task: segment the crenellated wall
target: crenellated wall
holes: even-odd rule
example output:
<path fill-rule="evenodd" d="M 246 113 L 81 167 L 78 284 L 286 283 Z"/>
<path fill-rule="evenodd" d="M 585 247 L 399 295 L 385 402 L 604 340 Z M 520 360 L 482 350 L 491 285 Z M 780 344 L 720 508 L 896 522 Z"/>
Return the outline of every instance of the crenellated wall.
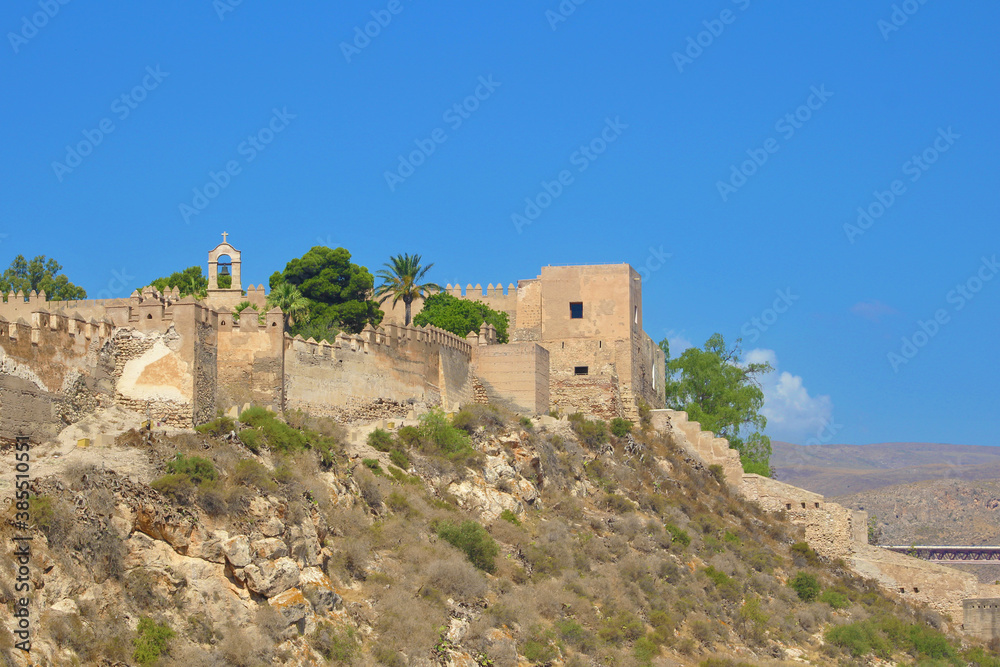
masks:
<path fill-rule="evenodd" d="M 368 326 L 360 335 L 338 334 L 334 343 L 285 337 L 285 408 L 291 410 L 300 409 L 315 415 L 339 417 L 359 403 L 381 398 L 396 401 L 414 400 L 430 404 L 440 403 L 446 410 L 456 410 L 460 404 L 472 402 L 472 387 L 469 369 L 472 355 L 469 341 L 435 327 L 400 327 L 391 325 L 377 329 Z"/>

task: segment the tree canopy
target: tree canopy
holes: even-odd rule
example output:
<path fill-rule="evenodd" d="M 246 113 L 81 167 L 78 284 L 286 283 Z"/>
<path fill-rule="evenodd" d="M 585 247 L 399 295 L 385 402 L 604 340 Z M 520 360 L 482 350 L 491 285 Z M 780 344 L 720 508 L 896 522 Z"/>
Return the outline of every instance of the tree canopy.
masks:
<path fill-rule="evenodd" d="M 659 343 L 666 356 L 666 402 L 668 407 L 686 411 L 692 421 L 699 421 L 702 427 L 728 439 L 731 447 L 738 451 L 745 471 L 770 476 L 771 441 L 763 432 L 767 419 L 760 413 L 764 403 L 764 397 L 758 377 L 774 370 L 768 363 L 741 363 L 740 340 L 731 348 L 727 347 L 722 335 L 717 333 L 710 337 L 703 348 L 688 348 L 677 359 L 670 359 L 668 342 L 664 340 Z"/>
<path fill-rule="evenodd" d="M 464 337 L 471 331 L 478 331 L 483 323 L 492 324 L 497 330 L 498 342 L 503 343 L 508 342 L 508 332 L 509 318 L 507 313 L 494 310 L 480 301 L 468 301 L 443 292 L 428 297 L 425 301 L 422 310 L 413 320 L 417 326 L 432 325 Z"/>
<path fill-rule="evenodd" d="M 390 258 L 390 262 L 384 264 L 385 268 L 378 271 L 377 276 L 382 280 L 375 292 L 379 304 L 383 303 L 391 297 L 393 305 L 403 300 L 405 308 L 405 325 L 409 326 L 411 319 L 411 304 L 416 298 L 425 297 L 431 292 L 441 291 L 440 286 L 432 282 L 424 283 L 420 282 L 433 265 L 420 266 L 421 255 L 401 254 Z"/>
<path fill-rule="evenodd" d="M 274 273 L 270 279 L 270 289 L 275 290 L 283 281 L 295 286 L 310 303 L 308 316 L 292 325 L 292 333 L 319 338 L 342 329 L 358 334 L 369 323 L 376 325 L 381 321 L 383 314 L 377 303 L 369 298 L 373 291 L 374 278 L 367 268 L 351 263 L 350 252 L 343 248 L 332 249 L 324 246 L 315 246 L 303 256 L 289 261 L 283 271 Z"/>
<path fill-rule="evenodd" d="M 182 298 L 191 294 L 197 298 L 203 298 L 207 296 L 208 281 L 200 266 L 192 266 L 180 272 L 175 272 L 168 276 L 159 278 L 149 284 L 162 293 L 172 288 L 177 287 Z"/>
<path fill-rule="evenodd" d="M 70 283 L 67 277 L 59 272 L 64 268 L 54 259 L 48 259 L 42 254 L 29 261 L 22 255 L 18 255 L 11 263 L 9 268 L 0 275 L 0 293 L 23 291 L 26 296 L 32 291 L 39 292 L 44 291 L 49 301 L 86 299 L 86 291 L 82 288 Z"/>

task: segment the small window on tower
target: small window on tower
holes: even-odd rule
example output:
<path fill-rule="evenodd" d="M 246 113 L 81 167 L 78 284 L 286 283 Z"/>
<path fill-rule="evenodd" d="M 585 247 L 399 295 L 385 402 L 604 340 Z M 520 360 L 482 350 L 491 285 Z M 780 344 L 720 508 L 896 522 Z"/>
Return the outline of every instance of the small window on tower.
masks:
<path fill-rule="evenodd" d="M 574 368 L 574 375 L 589 375 L 589 366 L 578 366 Z"/>
<path fill-rule="evenodd" d="M 583 319 L 583 302 L 570 302 L 570 315 L 571 319 Z"/>

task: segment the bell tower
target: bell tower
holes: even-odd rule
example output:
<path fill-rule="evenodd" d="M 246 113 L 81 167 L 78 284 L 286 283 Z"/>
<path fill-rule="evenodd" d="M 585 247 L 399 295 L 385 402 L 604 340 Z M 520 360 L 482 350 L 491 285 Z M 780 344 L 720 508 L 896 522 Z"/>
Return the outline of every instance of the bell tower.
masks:
<path fill-rule="evenodd" d="M 210 251 L 208 257 L 208 301 L 210 305 L 232 307 L 240 303 L 243 299 L 241 280 L 241 252 L 228 243 L 228 232 L 222 232 L 223 242 Z"/>

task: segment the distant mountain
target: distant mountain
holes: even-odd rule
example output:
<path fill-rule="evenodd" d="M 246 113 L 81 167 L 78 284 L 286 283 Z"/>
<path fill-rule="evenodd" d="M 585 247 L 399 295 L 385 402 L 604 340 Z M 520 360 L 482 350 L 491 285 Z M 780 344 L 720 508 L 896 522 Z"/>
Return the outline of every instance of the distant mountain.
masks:
<path fill-rule="evenodd" d="M 882 487 L 939 479 L 979 480 L 1000 478 L 1000 447 L 954 445 L 930 443 L 885 443 L 859 446 L 851 445 L 826 445 L 804 446 L 773 440 L 772 464 L 776 479 L 831 497 L 848 495 Z"/>
<path fill-rule="evenodd" d="M 830 499 L 844 506 L 865 511 L 874 516 L 881 535 L 880 543 L 895 545 L 955 545 L 988 546 L 1000 545 L 1000 479 L 984 480 L 940 479 L 878 488 Z M 953 567 L 976 575 L 981 583 L 993 583 L 1000 580 L 1000 563 L 966 565 L 949 563 Z"/>
<path fill-rule="evenodd" d="M 882 532 L 881 544 L 905 545 L 915 544 L 991 546 L 1000 544 L 1000 479 L 985 480 L 941 479 L 879 488 L 830 499 L 845 506 L 865 511 L 877 517 L 878 525 Z"/>

